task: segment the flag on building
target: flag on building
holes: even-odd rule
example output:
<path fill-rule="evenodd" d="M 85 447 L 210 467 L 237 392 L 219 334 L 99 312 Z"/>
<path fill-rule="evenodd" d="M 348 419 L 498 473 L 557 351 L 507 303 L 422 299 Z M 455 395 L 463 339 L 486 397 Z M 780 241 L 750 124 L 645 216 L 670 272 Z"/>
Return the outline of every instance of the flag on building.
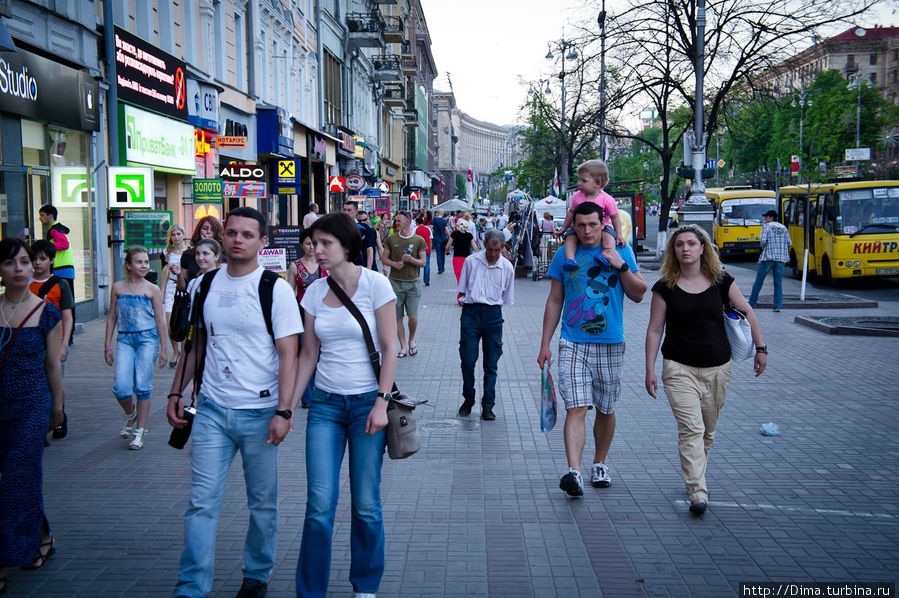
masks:
<path fill-rule="evenodd" d="M 466 191 L 466 197 L 470 202 L 475 196 L 475 190 L 473 174 L 470 162 L 467 174 Z"/>
<path fill-rule="evenodd" d="M 552 185 L 552 196 L 558 197 L 560 193 L 560 188 L 559 184 L 558 171 L 556 167 L 554 174 Z"/>

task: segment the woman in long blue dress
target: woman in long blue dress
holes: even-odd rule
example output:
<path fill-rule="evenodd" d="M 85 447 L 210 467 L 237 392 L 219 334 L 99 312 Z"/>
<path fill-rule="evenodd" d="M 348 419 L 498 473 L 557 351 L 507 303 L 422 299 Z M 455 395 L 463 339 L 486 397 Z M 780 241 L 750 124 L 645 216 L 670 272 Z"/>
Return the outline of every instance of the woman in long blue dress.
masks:
<path fill-rule="evenodd" d="M 54 541 L 43 507 L 42 486 L 42 453 L 47 430 L 63 422 L 63 400 L 60 356 L 61 314 L 55 306 L 39 299 L 28 289 L 33 270 L 31 249 L 21 240 L 13 238 L 0 241 L 0 275 L 5 291 L 0 299 L 0 594 L 5 592 L 9 583 L 5 574 L 6 567 L 39 568 L 55 552 Z"/>

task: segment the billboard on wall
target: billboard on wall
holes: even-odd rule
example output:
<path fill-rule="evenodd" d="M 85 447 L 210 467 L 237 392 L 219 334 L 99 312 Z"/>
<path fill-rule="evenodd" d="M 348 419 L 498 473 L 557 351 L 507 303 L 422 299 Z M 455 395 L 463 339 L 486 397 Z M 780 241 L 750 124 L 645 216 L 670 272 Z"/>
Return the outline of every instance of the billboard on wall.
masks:
<path fill-rule="evenodd" d="M 184 62 L 116 25 L 114 31 L 117 89 L 118 99 L 185 121 L 188 121 L 186 66 Z"/>
<path fill-rule="evenodd" d="M 193 126 L 126 105 L 120 105 L 120 157 L 130 165 L 146 165 L 186 174 L 194 174 L 196 167 L 196 143 Z"/>

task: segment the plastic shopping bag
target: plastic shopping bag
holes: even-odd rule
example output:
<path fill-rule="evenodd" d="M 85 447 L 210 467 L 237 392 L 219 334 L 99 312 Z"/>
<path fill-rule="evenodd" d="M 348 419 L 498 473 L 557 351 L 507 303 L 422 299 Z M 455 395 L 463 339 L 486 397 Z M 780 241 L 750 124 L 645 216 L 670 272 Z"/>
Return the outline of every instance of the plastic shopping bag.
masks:
<path fill-rule="evenodd" d="M 551 362 L 547 360 L 544 367 L 541 371 L 541 385 L 540 416 L 541 432 L 548 433 L 553 429 L 557 420 L 557 405 L 554 385 L 550 370 Z"/>

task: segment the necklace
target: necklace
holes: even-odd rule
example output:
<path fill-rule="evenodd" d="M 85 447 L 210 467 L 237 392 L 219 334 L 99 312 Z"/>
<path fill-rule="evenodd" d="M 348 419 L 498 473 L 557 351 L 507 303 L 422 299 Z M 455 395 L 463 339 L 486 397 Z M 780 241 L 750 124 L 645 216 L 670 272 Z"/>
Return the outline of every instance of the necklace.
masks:
<path fill-rule="evenodd" d="M 15 312 L 18 307 L 26 298 L 28 293 L 27 292 L 22 294 L 18 301 L 15 302 L 10 312 L 8 318 L 4 310 L 6 306 L 7 300 L 7 296 L 5 292 L 0 299 L 0 316 L 2 316 L 4 323 L 7 327 L 10 327 L 9 319 L 13 318 Z"/>

